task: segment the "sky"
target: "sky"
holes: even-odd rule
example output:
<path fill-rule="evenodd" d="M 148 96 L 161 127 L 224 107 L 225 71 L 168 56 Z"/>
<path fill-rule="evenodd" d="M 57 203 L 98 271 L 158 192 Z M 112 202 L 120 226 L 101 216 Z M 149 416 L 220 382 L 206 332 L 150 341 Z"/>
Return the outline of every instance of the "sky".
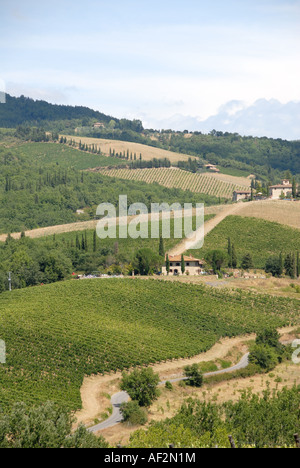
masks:
<path fill-rule="evenodd" d="M 117 0 L 110 2 L 99 0 L 72 1 L 64 0 L 45 2 L 33 0 L 0 0 L 0 90 L 15 96 L 23 95 L 57 104 L 84 105 L 118 118 L 140 119 L 146 128 L 200 131 L 208 132 L 212 129 L 237 132 L 243 135 L 266 136 L 277 138 L 300 139 L 300 0 L 163 0 L 157 1 Z"/>

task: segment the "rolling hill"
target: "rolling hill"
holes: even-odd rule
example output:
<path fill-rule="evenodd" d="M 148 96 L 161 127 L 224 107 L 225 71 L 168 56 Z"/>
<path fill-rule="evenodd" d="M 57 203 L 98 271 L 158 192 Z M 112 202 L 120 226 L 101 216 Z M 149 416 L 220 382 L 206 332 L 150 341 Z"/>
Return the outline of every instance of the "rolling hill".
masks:
<path fill-rule="evenodd" d="M 270 324 L 277 327 L 299 323 L 296 301 L 280 298 L 274 298 L 241 292 L 229 293 L 222 291 L 213 291 L 207 287 L 151 280 L 131 279 L 102 279 L 63 282 L 5 293 L 1 295 L 0 310 L 0 335 L 7 345 L 6 365 L 0 365 L 0 395 L 1 407 L 5 410 L 18 400 L 33 404 L 51 400 L 74 410 L 81 408 L 80 391 L 84 376 L 113 371 L 175 358 L 192 356 L 208 349 L 221 337 L 238 335 L 258 331 Z"/>
<path fill-rule="evenodd" d="M 251 180 L 249 179 L 210 173 L 201 173 L 193 174 L 193 173 L 174 168 L 132 169 L 110 169 L 106 170 L 101 168 L 101 173 L 108 176 L 121 179 L 142 181 L 148 183 L 156 183 L 168 188 L 178 188 L 182 190 L 188 190 L 195 193 L 202 193 L 216 197 L 231 199 L 235 190 L 250 190 L 250 186 Z"/>

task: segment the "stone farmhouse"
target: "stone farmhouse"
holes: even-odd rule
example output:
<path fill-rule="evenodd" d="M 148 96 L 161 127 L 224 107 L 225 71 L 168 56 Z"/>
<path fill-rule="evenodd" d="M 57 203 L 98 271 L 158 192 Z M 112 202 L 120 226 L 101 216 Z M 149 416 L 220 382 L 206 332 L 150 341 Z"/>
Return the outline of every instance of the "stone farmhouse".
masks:
<path fill-rule="evenodd" d="M 283 196 L 281 195 L 287 196 L 291 196 L 292 194 L 292 190 L 293 186 L 292 185 L 288 179 L 283 179 L 282 184 L 274 185 L 269 187 L 269 195 L 271 199 L 279 199 Z M 297 186 L 297 191 L 298 189 L 298 184 Z"/>
<path fill-rule="evenodd" d="M 193 276 L 205 274 L 205 269 L 206 261 L 198 259 L 191 256 L 184 256 L 185 270 L 185 274 Z M 181 263 L 182 259 L 181 254 L 176 256 L 169 256 L 170 270 L 169 274 L 175 276 L 182 275 L 181 267 Z M 166 264 L 167 257 L 166 257 L 164 266 L 162 268 L 162 275 L 167 275 L 167 271 Z"/>
<path fill-rule="evenodd" d="M 243 200 L 249 200 L 251 197 L 251 191 L 234 191 L 233 194 L 233 201 L 236 202 Z"/>

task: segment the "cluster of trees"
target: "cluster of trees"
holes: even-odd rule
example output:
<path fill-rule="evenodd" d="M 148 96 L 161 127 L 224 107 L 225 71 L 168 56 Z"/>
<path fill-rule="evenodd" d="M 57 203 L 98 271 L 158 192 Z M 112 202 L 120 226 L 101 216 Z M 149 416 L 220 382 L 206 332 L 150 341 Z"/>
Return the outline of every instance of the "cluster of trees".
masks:
<path fill-rule="evenodd" d="M 257 366 L 265 372 L 268 372 L 272 370 L 281 362 L 285 359 L 289 359 L 292 353 L 290 347 L 286 347 L 279 342 L 280 335 L 276 329 L 266 329 L 259 333 L 256 338 L 255 343 L 252 347 L 249 357 L 249 362 Z"/>
<path fill-rule="evenodd" d="M 151 203 L 169 203 L 178 202 L 183 204 L 189 202 L 194 204 L 202 201 L 208 204 L 217 203 L 217 198 L 176 189 L 170 189 L 154 184 L 148 184 L 135 181 L 127 181 L 106 177 L 98 173 L 82 172 L 73 168 L 70 161 L 70 169 L 65 163 L 63 168 L 59 163 L 51 164 L 46 162 L 41 165 L 29 154 L 25 156 L 19 148 L 9 148 L 0 147 L 0 233 L 19 232 L 45 226 L 70 223 L 78 220 L 76 210 L 88 207 L 86 219 L 94 218 L 97 206 L 102 202 L 109 202 L 117 206 L 120 193 L 128 194 L 129 205 L 135 202 L 145 203 L 150 210 Z"/>
<path fill-rule="evenodd" d="M 274 277 L 282 277 L 284 274 L 289 277 L 293 279 L 300 277 L 300 256 L 299 251 L 295 252 L 291 252 L 285 255 L 285 256 L 281 253 L 277 256 L 270 257 L 266 263 L 265 270 L 267 273 L 271 273 Z"/>
<path fill-rule="evenodd" d="M 21 402 L 14 405 L 10 412 L 6 414 L 0 413 L 0 448 L 21 448 L 29 449 L 36 448 L 40 449 L 45 448 L 108 448 L 109 446 L 102 436 L 97 437 L 91 433 L 81 424 L 76 431 L 72 430 L 73 419 L 68 411 L 52 402 L 47 402 L 41 406 L 33 407 L 27 406 Z"/>
<path fill-rule="evenodd" d="M 259 448 L 294 447 L 294 434 L 300 430 L 299 424 L 300 412 L 300 387 L 295 385 L 292 389 L 284 388 L 280 391 L 265 390 L 261 396 L 245 390 L 237 402 L 229 401 L 222 404 L 202 401 L 191 397 L 183 404 L 175 416 L 152 424 L 146 431 L 141 429 L 133 433 L 130 439 L 129 448 L 149 448 L 154 447 L 167 448 L 171 442 L 177 448 L 213 448 L 217 447 L 224 448 L 231 448 L 227 435 L 232 434 L 237 448 Z"/>
<path fill-rule="evenodd" d="M 5 243 L 0 248 L 0 293 L 8 289 L 8 274 L 11 273 L 11 285 L 13 289 L 17 289 L 37 285 L 43 283 L 50 283 L 64 280 L 71 275 L 73 266 L 72 261 L 67 252 L 60 246 L 55 243 L 51 245 L 45 246 L 28 239 L 22 234 L 21 239 L 17 241 L 9 235 Z"/>
<path fill-rule="evenodd" d="M 28 125 L 19 125 L 16 130 L 15 135 L 18 138 L 22 139 L 26 141 L 39 142 L 48 142 L 52 140 L 52 136 L 45 132 L 46 131 L 42 128 L 36 127 L 32 127 Z M 53 138 L 56 138 L 55 134 Z"/>
<path fill-rule="evenodd" d="M 227 252 L 219 249 L 211 250 L 205 254 L 205 259 L 213 270 L 214 274 L 220 274 L 223 268 L 241 268 L 244 270 L 248 270 L 254 267 L 254 265 L 251 253 L 247 253 L 243 256 L 239 262 L 234 243 L 232 243 L 231 238 L 228 238 Z"/>

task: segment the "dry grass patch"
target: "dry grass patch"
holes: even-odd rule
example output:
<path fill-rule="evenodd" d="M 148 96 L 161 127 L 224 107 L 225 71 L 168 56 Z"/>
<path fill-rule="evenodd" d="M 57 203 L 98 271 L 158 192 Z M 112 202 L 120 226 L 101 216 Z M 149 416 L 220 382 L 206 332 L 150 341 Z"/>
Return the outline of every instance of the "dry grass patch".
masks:
<path fill-rule="evenodd" d="M 101 152 L 109 157 L 110 149 L 115 151 L 116 153 L 120 153 L 129 151 L 131 153 L 136 153 L 138 159 L 141 153 L 143 161 L 148 161 L 154 159 L 154 158 L 161 159 L 167 158 L 173 163 L 180 161 L 188 161 L 189 158 L 198 159 L 194 157 L 189 155 L 178 153 L 173 152 L 166 150 L 137 143 L 122 141 L 105 139 L 101 139 L 84 137 L 78 137 L 63 135 L 65 138 L 75 140 L 78 144 L 81 140 L 81 142 L 88 145 L 94 145 L 98 149 L 100 148 Z"/>

